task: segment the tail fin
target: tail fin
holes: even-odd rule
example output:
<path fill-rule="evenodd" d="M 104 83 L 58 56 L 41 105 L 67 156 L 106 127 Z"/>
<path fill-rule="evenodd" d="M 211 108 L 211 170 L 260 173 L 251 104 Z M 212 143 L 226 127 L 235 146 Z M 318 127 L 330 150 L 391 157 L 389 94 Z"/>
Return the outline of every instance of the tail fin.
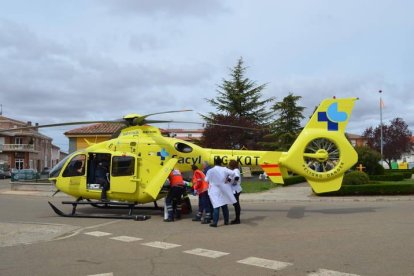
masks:
<path fill-rule="evenodd" d="M 356 152 L 345 136 L 345 129 L 351 115 L 356 98 L 345 98 L 341 99 L 325 99 L 319 106 L 288 152 L 281 155 L 280 164 L 296 173 L 305 177 L 316 193 L 321 193 L 338 190 L 341 186 L 343 175 L 349 169 L 357 162 L 358 157 Z"/>

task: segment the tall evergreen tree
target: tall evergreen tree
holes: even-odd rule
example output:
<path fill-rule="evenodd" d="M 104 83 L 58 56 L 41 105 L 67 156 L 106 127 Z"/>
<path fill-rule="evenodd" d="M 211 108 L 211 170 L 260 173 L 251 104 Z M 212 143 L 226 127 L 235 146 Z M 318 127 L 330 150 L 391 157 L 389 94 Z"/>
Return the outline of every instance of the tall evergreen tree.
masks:
<path fill-rule="evenodd" d="M 257 83 L 244 76 L 247 68 L 243 66 L 243 59 L 240 58 L 235 67 L 231 69 L 230 75 L 231 79 L 229 80 L 223 79 L 223 83 L 219 85 L 217 90 L 218 94 L 217 98 L 205 99 L 216 108 L 221 115 L 227 115 L 239 118 L 242 117 L 259 125 L 266 123 L 272 115 L 272 111 L 266 111 L 266 104 L 274 100 L 274 98 L 262 99 L 262 92 L 266 85 L 267 84 L 255 85 Z M 213 115 L 218 113 L 210 113 L 210 117 L 214 117 Z"/>
<path fill-rule="evenodd" d="M 266 105 L 274 100 L 273 98 L 263 99 L 262 92 L 267 84 L 258 85 L 253 81 L 245 77 L 246 69 L 243 65 L 243 59 L 240 58 L 235 67 L 230 70 L 230 79 L 224 79 L 217 89 L 218 97 L 206 100 L 217 109 L 217 112 L 211 113 L 203 118 L 209 123 L 204 132 L 202 142 L 203 146 L 219 148 L 241 148 L 246 147 L 250 149 L 257 149 L 256 138 L 259 134 L 254 132 L 240 129 L 228 128 L 212 124 L 231 124 L 235 126 L 250 128 L 260 128 L 267 124 L 273 112 L 266 110 Z"/>
<path fill-rule="evenodd" d="M 271 130 L 271 134 L 265 136 L 264 139 L 265 141 L 260 143 L 266 148 L 273 150 L 277 149 L 280 150 L 288 150 L 293 143 L 297 137 L 302 128 L 300 124 L 301 120 L 305 118 L 303 114 L 305 107 L 299 106 L 297 105 L 297 101 L 301 99 L 301 96 L 296 96 L 291 93 L 280 102 L 276 102 L 272 107 L 272 110 L 279 116 L 272 125 Z"/>

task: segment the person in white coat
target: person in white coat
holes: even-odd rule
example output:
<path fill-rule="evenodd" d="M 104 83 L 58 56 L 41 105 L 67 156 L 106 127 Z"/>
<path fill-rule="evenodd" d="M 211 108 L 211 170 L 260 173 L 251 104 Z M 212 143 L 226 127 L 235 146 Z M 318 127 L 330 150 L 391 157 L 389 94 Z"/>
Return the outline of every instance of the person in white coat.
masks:
<path fill-rule="evenodd" d="M 209 184 L 208 194 L 214 209 L 213 212 L 213 222 L 209 225 L 212 227 L 217 227 L 218 222 L 219 218 L 219 212 L 221 206 L 224 218 L 224 224 L 227 225 L 229 224 L 229 212 L 227 204 L 233 204 L 237 202 L 236 198 L 234 196 L 230 182 L 235 177 L 235 173 L 231 170 L 227 168 L 222 166 L 222 159 L 218 156 L 214 158 L 214 167 L 207 171 L 205 180 L 210 183 Z"/>
<path fill-rule="evenodd" d="M 229 164 L 229 168 L 236 174 L 232 180 L 231 185 L 233 193 L 237 201 L 237 202 L 233 204 L 233 205 L 235 209 L 235 219 L 230 222 L 232 224 L 240 224 L 240 216 L 241 210 L 239 198 L 241 191 L 242 193 L 241 180 L 241 175 L 240 171 L 238 167 L 238 162 L 235 160 L 230 160 Z"/>

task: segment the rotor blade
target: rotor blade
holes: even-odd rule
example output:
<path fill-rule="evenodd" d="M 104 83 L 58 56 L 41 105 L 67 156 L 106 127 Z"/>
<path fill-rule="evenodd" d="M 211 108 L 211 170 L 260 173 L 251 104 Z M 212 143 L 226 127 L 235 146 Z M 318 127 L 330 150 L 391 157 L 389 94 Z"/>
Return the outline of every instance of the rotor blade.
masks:
<path fill-rule="evenodd" d="M 244 127 L 240 126 L 230 125 L 223 124 L 209 123 L 196 122 L 184 121 L 175 121 L 171 120 L 173 121 L 169 121 L 169 123 L 185 123 L 192 124 L 207 125 L 219 126 L 232 128 L 243 129 L 259 131 L 262 129 L 254 128 Z"/>
<path fill-rule="evenodd" d="M 99 120 L 101 121 L 87 121 L 71 122 L 63 123 L 49 124 L 34 126 L 30 126 L 20 127 L 8 129 L 0 129 L 0 132 L 14 131 L 18 130 L 33 129 L 41 128 L 56 127 L 60 126 L 79 125 L 86 124 L 105 123 L 122 123 L 125 121 L 121 120 L 114 120 L 110 121 L 106 120 L 105 121 Z"/>
<path fill-rule="evenodd" d="M 178 110 L 168 111 L 153 113 L 144 115 L 143 117 L 142 115 L 142 118 L 146 118 L 150 116 L 155 115 L 162 114 L 171 113 L 186 112 L 192 111 L 194 110 L 184 109 L 182 110 Z"/>

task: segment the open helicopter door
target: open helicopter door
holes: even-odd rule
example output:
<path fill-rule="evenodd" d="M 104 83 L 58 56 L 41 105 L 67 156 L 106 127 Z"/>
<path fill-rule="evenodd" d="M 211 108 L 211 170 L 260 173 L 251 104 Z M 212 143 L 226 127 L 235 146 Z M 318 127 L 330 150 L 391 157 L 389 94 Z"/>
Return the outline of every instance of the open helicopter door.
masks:
<path fill-rule="evenodd" d="M 87 189 L 90 191 L 96 191 L 100 193 L 103 185 L 111 182 L 110 179 L 111 155 L 112 154 L 106 153 L 99 153 L 93 152 L 95 153 L 89 153 L 88 163 L 87 182 Z"/>

